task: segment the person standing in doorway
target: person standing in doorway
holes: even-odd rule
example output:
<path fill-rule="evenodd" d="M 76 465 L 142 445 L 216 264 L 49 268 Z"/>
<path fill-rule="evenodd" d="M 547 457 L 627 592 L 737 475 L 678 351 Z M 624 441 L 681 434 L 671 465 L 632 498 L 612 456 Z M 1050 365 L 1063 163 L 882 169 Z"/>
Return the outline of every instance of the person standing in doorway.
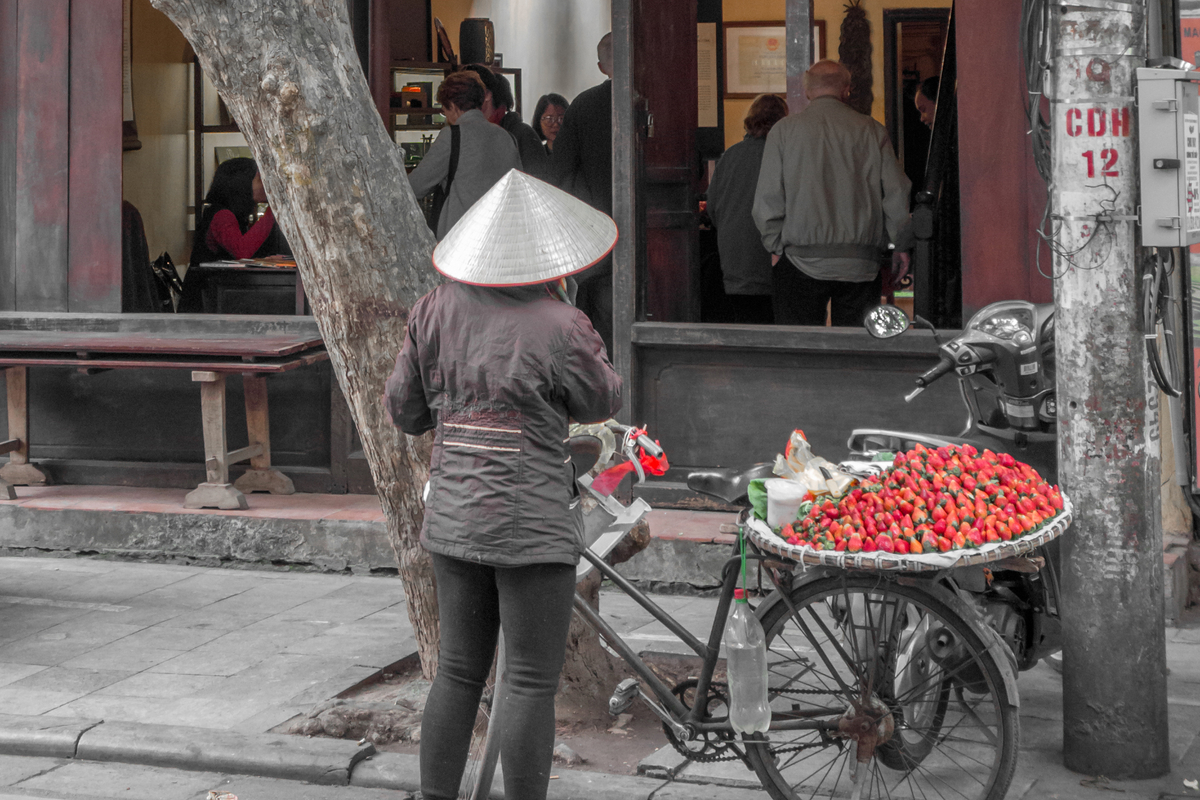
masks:
<path fill-rule="evenodd" d="M 579 94 L 568 108 L 554 145 L 551 169 L 554 183 L 608 216 L 612 215 L 612 90 L 613 48 L 611 31 L 603 36 L 597 46 L 598 68 L 607 80 Z M 613 332 L 612 261 L 609 257 L 578 277 L 577 307 L 584 311 L 604 341 L 608 354 L 612 354 Z"/>
<path fill-rule="evenodd" d="M 715 229 L 725 292 L 734 323 L 769 324 L 773 322 L 772 299 L 772 256 L 764 247 L 751 214 L 766 138 L 771 128 L 788 114 L 787 103 L 779 95 L 763 94 L 754 100 L 744 120 L 745 138 L 725 151 L 717 165 L 707 192 L 707 211 Z"/>
<path fill-rule="evenodd" d="M 774 315 L 776 324 L 824 325 L 828 304 L 833 326 L 860 326 L 867 310 L 881 300 L 881 256 L 894 243 L 893 280 L 898 281 L 907 273 L 911 231 L 908 223 L 910 182 L 900 167 L 884 127 L 870 117 L 856 112 L 843 102 L 850 94 L 850 72 L 844 65 L 822 59 L 803 75 L 809 107 L 775 124 L 766 140 L 752 214 L 764 246 L 773 256 Z"/>
<path fill-rule="evenodd" d="M 936 116 L 937 99 L 940 81 L 939 76 L 932 76 L 921 81 L 914 99 L 914 104 L 920 115 L 921 122 L 928 128 L 932 130 Z"/>
<path fill-rule="evenodd" d="M 535 109 L 532 126 L 534 131 L 544 143 L 545 149 L 548 156 L 552 156 L 554 144 L 562 125 L 569 103 L 563 96 L 556 93 L 549 93 L 540 98 Z"/>

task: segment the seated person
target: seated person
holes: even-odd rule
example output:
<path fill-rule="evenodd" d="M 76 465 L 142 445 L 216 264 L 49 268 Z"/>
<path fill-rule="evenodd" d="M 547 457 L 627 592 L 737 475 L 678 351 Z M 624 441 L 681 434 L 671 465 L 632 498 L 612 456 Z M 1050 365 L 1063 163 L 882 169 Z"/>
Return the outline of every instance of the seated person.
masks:
<path fill-rule="evenodd" d="M 218 166 L 205 199 L 200 222 L 197 227 L 190 265 L 211 261 L 260 257 L 276 254 L 279 248 L 278 235 L 272 235 L 276 226 L 275 219 L 270 208 L 256 221 L 251 224 L 251 217 L 259 204 L 268 202 L 255 161 L 249 158 L 232 158 L 223 162 Z"/>
<path fill-rule="evenodd" d="M 184 279 L 184 290 L 179 303 L 179 312 L 202 312 L 200 281 L 191 278 L 193 268 L 202 263 L 230 259 L 256 258 L 291 252 L 277 227 L 273 213 L 269 207 L 264 214 L 252 223 L 251 218 L 260 203 L 266 203 L 267 199 L 255 161 L 250 158 L 239 157 L 226 160 L 217 167 L 204 202 L 203 210 L 196 230 L 188 271 Z"/>

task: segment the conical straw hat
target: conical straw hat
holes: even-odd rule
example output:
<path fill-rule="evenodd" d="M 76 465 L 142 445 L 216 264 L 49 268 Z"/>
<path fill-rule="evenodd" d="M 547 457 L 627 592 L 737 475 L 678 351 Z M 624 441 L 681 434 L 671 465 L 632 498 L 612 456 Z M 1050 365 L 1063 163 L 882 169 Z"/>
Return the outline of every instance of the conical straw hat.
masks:
<path fill-rule="evenodd" d="M 434 250 L 433 261 L 436 270 L 455 281 L 481 286 L 512 286 L 542 283 L 582 271 L 604 258 L 612 250 L 617 238 L 616 224 L 608 216 L 558 188 L 513 168 L 461 217 Z"/>

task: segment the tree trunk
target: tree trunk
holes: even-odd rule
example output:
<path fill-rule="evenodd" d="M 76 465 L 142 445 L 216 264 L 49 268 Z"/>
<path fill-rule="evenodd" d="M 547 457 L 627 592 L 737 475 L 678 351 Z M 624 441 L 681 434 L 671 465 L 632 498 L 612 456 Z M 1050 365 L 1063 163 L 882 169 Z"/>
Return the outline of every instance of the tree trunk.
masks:
<path fill-rule="evenodd" d="M 633 673 L 625 662 L 604 648 L 597 633 L 576 613 L 572 618 L 568 636 L 565 660 L 558 693 L 559 698 L 568 701 L 558 705 L 559 720 L 577 721 L 568 710 L 578 714 L 580 719 L 602 718 L 606 715 L 608 698 L 619 682 Z M 648 546 L 650 539 L 650 528 L 643 518 L 609 556 L 608 563 L 615 565 L 626 561 Z M 602 583 L 602 575 L 594 569 L 589 576 L 576 585 L 576 590 L 594 609 L 599 610 L 599 593 Z M 603 514 L 598 508 L 591 513 Z M 590 503 L 585 498 L 585 509 Z"/>
<path fill-rule="evenodd" d="M 361 438 L 385 514 L 389 536 L 395 550 L 424 674 L 431 678 L 436 669 L 438 635 L 436 598 L 430 561 L 417 542 L 423 507 L 420 492 L 428 473 L 430 438 L 409 438 L 395 428 L 380 402 L 384 385 L 403 342 L 408 313 L 414 302 L 440 282 L 430 260 L 434 241 L 407 182 L 401 152 L 391 140 L 374 105 L 354 47 L 344 0 L 151 0 L 184 33 L 252 148 L 276 217 L 292 247 L 312 309 Z"/>

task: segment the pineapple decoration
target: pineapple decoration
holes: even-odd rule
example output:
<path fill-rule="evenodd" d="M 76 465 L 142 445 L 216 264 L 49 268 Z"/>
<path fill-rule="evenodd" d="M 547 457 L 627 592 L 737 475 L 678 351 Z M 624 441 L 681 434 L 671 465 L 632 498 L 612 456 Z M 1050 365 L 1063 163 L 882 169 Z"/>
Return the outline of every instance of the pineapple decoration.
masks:
<path fill-rule="evenodd" d="M 851 72 L 851 92 L 846 102 L 852 108 L 861 113 L 869 115 L 873 104 L 871 43 L 870 38 L 870 26 L 861 0 L 849 0 L 840 30 L 839 59 Z"/>

